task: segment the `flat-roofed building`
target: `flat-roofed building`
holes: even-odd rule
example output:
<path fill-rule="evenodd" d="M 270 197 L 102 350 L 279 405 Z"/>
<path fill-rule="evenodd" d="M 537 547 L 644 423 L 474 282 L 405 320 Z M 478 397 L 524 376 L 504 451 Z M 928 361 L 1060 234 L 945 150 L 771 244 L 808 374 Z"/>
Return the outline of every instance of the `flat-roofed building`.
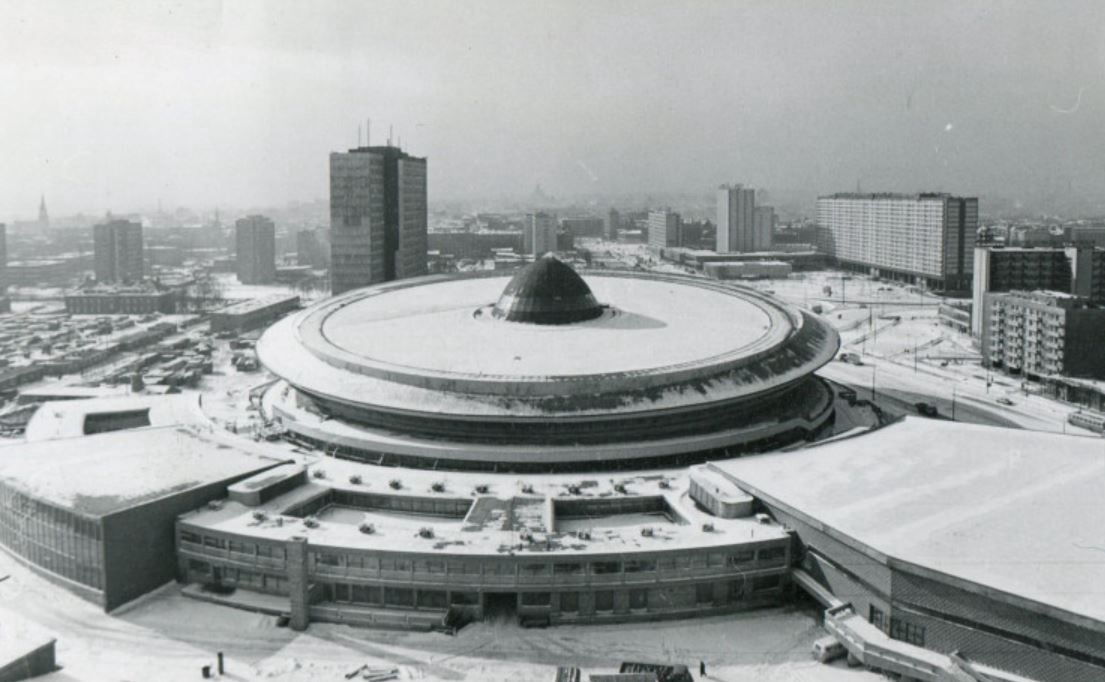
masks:
<path fill-rule="evenodd" d="M 560 229 L 571 234 L 576 238 L 585 237 L 602 237 L 604 233 L 605 223 L 604 219 L 600 217 L 586 216 L 578 217 L 567 217 L 560 220 Z"/>
<path fill-rule="evenodd" d="M 864 271 L 873 275 L 915 283 L 931 288 L 956 291 L 968 289 L 971 283 L 972 257 L 978 230 L 978 199 L 937 193 L 905 194 L 865 194 L 841 193 L 818 198 L 818 223 L 821 230 L 822 246 L 840 265 Z"/>
<path fill-rule="evenodd" d="M 110 611 L 173 579 L 176 575 L 173 526 L 178 515 L 225 496 L 228 485 L 281 463 L 247 450 L 208 428 L 169 426 L 25 443 L 5 447 L 0 460 L 0 546 L 28 563 L 37 572 Z"/>
<path fill-rule="evenodd" d="M 1014 291 L 1002 293 L 988 293 L 984 298 L 982 315 L 983 323 L 981 350 L 984 365 L 1013 373 L 1036 377 L 1052 375 L 1067 375 L 1105 379 L 1105 355 L 1101 351 L 1101 341 L 1105 336 L 1105 309 L 1092 307 L 1087 300 L 1063 292 L 1045 291 L 1026 292 Z"/>
<path fill-rule="evenodd" d="M 736 185 L 721 185 L 717 191 L 717 217 L 716 250 L 719 253 L 764 251 L 767 246 L 758 241 L 755 228 L 755 190 L 736 183 Z"/>
<path fill-rule="evenodd" d="M 248 284 L 267 284 L 275 281 L 275 225 L 271 219 L 260 215 L 252 215 L 237 220 L 235 226 L 236 254 L 236 269 L 238 282 Z"/>
<path fill-rule="evenodd" d="M 972 336 L 981 336 L 983 323 L 982 312 L 986 294 L 995 292 L 1047 290 L 1068 293 L 1085 298 L 1095 304 L 1105 304 L 1105 250 L 1089 244 L 1060 247 L 1007 247 L 985 243 L 974 248 L 972 295 L 974 310 L 972 317 Z"/>
<path fill-rule="evenodd" d="M 825 621 L 832 629 L 842 624 L 850 638 L 841 640 L 862 663 L 918 679 L 1027 679 L 1069 682 L 1105 679 L 1105 595 L 1101 588 L 1101 557 L 1094 541 L 1105 525 L 1105 505 L 1101 505 L 1101 485 L 1105 472 L 1100 439 L 909 417 L 873 432 L 791 452 L 735 459 L 713 464 L 796 535 L 800 560 L 793 566 L 792 579 L 831 603 Z M 956 656 L 996 670 L 992 677 L 920 676 L 897 667 L 907 656 L 922 669 L 942 666 Z M 897 662 L 867 657 L 887 644 L 899 645 Z M 844 619 L 842 609 L 855 615 Z"/>
<path fill-rule="evenodd" d="M 299 296 L 292 294 L 274 294 L 263 298 L 240 301 L 211 314 L 211 331 L 216 332 L 230 331 L 235 332 L 247 331 L 264 325 L 299 307 Z"/>
<path fill-rule="evenodd" d="M 126 282 L 139 282 L 144 276 L 144 262 L 143 229 L 140 223 L 118 219 L 93 226 L 94 256 L 94 266 L 96 281 L 102 283 Z"/>
<path fill-rule="evenodd" d="M 142 314 L 156 313 L 171 314 L 176 312 L 178 295 L 176 291 L 159 290 L 153 287 L 129 286 L 111 287 L 98 285 L 91 288 L 74 291 L 65 295 L 66 313 L 73 314 Z"/>
<path fill-rule="evenodd" d="M 527 215 L 523 230 L 523 254 L 535 257 L 540 257 L 547 253 L 558 251 L 558 228 L 556 215 L 543 212 L 539 212 Z"/>
<path fill-rule="evenodd" d="M 427 274 L 427 159 L 409 155 L 396 146 L 357 147 L 344 153 L 330 154 L 331 287 L 334 294 L 378 283 Z"/>
<path fill-rule="evenodd" d="M 765 205 L 759 205 L 754 207 L 754 212 L 753 216 L 754 220 L 754 242 L 756 246 L 756 251 L 767 251 L 771 249 L 773 245 L 773 235 L 776 223 L 776 216 L 774 207 Z"/>
<path fill-rule="evenodd" d="M 648 225 L 648 241 L 650 248 L 659 249 L 682 246 L 681 232 L 682 222 L 681 215 L 667 208 L 650 211 Z"/>

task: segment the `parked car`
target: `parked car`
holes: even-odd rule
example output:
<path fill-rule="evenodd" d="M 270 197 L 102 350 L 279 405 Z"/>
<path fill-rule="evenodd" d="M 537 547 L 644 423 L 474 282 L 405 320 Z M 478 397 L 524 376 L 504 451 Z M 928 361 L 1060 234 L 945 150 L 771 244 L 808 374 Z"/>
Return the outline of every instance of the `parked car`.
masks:
<path fill-rule="evenodd" d="M 999 397 L 996 402 L 1002 405 L 1011 406 L 1015 404 L 1012 400 L 1006 397 Z"/>
<path fill-rule="evenodd" d="M 924 402 L 919 402 L 914 404 L 918 414 L 928 417 L 936 417 L 940 415 L 936 406 L 932 404 Z"/>

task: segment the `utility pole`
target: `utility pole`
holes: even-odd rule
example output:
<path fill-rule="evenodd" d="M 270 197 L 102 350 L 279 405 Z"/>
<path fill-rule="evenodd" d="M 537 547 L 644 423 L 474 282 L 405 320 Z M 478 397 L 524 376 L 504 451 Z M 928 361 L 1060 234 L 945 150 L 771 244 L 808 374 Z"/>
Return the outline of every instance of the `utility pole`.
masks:
<path fill-rule="evenodd" d="M 952 421 L 956 421 L 956 391 L 957 387 L 953 384 L 952 389 L 952 412 L 951 417 Z"/>
<path fill-rule="evenodd" d="M 876 402 L 877 395 L 876 390 L 876 384 L 877 366 L 872 363 L 872 375 L 871 392 L 872 398 L 871 397 L 872 404 Z"/>

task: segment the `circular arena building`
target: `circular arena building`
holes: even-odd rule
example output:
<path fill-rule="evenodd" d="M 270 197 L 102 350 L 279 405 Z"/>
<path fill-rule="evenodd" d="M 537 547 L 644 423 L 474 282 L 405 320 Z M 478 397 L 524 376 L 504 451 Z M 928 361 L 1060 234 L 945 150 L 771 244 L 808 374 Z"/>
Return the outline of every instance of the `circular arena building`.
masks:
<path fill-rule="evenodd" d="M 612 271 L 577 271 L 548 255 L 511 276 L 495 272 L 429 277 L 385 283 L 331 298 L 273 325 L 256 347 L 262 364 L 282 379 L 266 397 L 267 406 L 292 435 L 339 456 L 401 466 L 508 471 L 554 471 L 680 464 L 774 448 L 795 440 L 813 438 L 832 418 L 832 393 L 812 372 L 833 358 L 840 344 L 836 332 L 819 318 L 753 290 L 689 277 Z"/>

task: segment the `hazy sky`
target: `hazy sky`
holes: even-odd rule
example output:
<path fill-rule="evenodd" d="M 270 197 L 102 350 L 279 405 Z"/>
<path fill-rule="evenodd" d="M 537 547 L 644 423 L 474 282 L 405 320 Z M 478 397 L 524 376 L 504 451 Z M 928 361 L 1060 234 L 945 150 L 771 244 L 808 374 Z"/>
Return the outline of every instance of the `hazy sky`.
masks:
<path fill-rule="evenodd" d="M 1013 196 L 1044 191 L 1105 197 L 1105 2 L 634 2 L 598 1 L 410 2 L 56 2 L 0 0 L 0 220 L 32 216 L 43 191 L 54 214 L 132 210 L 152 206 L 270 205 L 327 197 L 327 153 L 355 145 L 357 123 L 371 116 L 373 142 L 383 142 L 390 122 L 410 153 L 429 156 L 431 199 L 528 193 L 539 182 L 549 194 L 706 191 L 723 181 L 816 192 L 854 189 L 933 190 Z"/>

